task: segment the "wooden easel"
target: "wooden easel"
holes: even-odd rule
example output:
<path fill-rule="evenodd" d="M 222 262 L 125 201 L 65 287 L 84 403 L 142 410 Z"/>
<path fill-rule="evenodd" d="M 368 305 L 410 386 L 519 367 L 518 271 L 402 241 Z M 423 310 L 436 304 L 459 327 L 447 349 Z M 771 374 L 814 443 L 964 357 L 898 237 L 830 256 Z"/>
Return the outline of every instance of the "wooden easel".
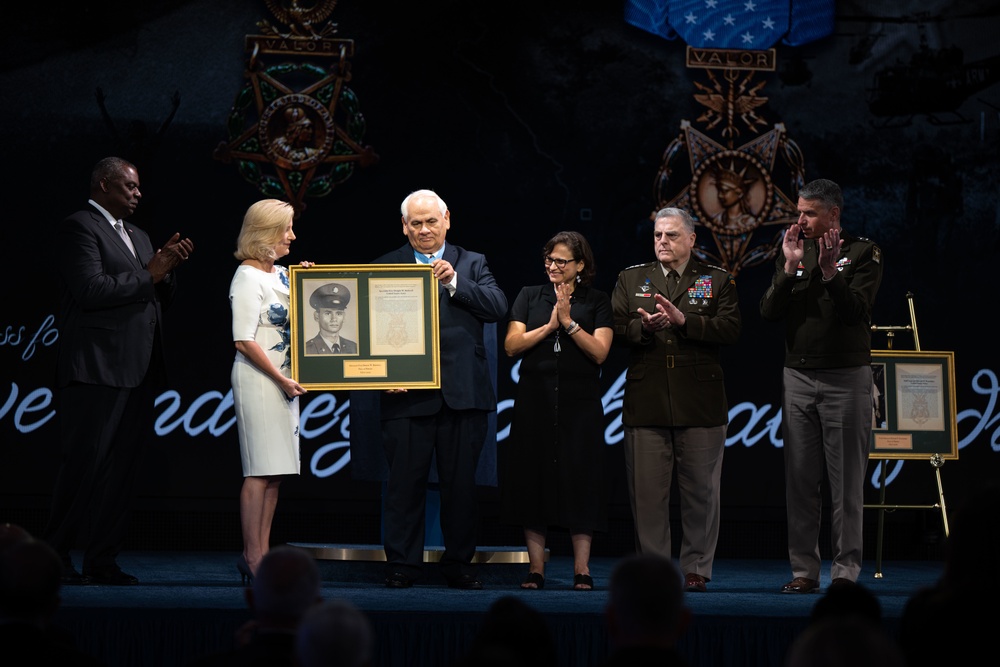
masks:
<path fill-rule="evenodd" d="M 940 469 L 944 463 L 943 457 L 938 452 L 929 456 L 929 461 L 934 469 L 938 494 L 938 503 L 923 505 L 886 504 L 886 469 L 890 459 L 876 459 L 881 461 L 880 492 L 879 504 L 864 504 L 865 509 L 875 508 L 879 510 L 878 519 L 875 578 L 882 578 L 882 552 L 885 515 L 887 511 L 899 509 L 940 509 L 945 536 L 949 535 L 949 528 Z M 920 351 L 919 335 L 917 329 L 913 299 L 913 294 L 909 291 L 906 296 L 908 302 L 910 318 L 910 324 L 903 326 L 871 326 L 871 332 L 885 332 L 887 337 L 887 349 L 893 349 L 893 343 L 896 332 L 911 332 L 913 337 L 915 351 Z"/>

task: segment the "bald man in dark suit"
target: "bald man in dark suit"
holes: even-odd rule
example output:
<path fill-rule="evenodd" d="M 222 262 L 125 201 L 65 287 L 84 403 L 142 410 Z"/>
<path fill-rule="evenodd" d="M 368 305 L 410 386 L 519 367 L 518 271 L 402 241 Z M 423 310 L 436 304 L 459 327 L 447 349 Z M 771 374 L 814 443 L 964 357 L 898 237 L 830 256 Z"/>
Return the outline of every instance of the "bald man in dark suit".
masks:
<path fill-rule="evenodd" d="M 55 245 L 56 265 L 61 284 L 58 324 L 57 403 L 61 457 L 45 539 L 55 549 L 63 564 L 63 583 L 125 585 L 139 583 L 135 577 L 123 572 L 117 564 L 134 498 L 141 451 L 152 434 L 153 403 L 158 392 L 165 387 L 165 363 L 162 347 L 162 311 L 172 298 L 176 288 L 173 270 L 193 252 L 193 242 L 177 233 L 155 253 L 147 233 L 123 220 L 133 213 L 141 198 L 137 167 L 120 158 L 108 157 L 99 161 L 92 171 L 88 206 L 66 218 L 57 228 Z M 82 574 L 72 566 L 70 549 L 83 548 Z"/>

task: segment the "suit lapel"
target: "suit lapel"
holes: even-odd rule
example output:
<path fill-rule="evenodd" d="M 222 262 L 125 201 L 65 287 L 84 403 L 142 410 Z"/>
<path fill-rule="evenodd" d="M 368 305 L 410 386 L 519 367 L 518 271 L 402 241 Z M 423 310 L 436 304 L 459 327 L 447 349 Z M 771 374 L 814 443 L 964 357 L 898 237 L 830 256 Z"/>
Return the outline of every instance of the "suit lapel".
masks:
<path fill-rule="evenodd" d="M 133 264 L 142 268 L 141 264 L 137 258 L 128 247 L 115 229 L 99 211 L 92 211 L 93 222 L 110 243 L 118 247 L 122 254 Z M 126 222 L 124 226 L 127 231 L 129 226 Z M 136 242 L 133 238 L 133 246 Z M 138 246 L 136 251 L 138 254 Z"/>
<path fill-rule="evenodd" d="M 446 243 L 442 258 L 451 263 L 454 268 L 457 264 L 459 259 L 459 252 L 456 246 Z"/>

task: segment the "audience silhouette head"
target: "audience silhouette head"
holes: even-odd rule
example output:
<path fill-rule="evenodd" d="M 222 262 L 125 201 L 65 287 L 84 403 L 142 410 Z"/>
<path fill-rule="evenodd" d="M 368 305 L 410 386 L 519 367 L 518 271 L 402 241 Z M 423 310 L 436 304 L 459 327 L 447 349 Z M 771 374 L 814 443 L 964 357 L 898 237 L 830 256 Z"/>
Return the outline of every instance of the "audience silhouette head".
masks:
<path fill-rule="evenodd" d="M 609 594 L 606 609 L 606 622 L 612 650 L 607 659 L 600 663 L 601 667 L 614 667 L 639 664 L 657 664 L 673 667 L 687 665 L 686 661 L 677 651 L 677 644 L 690 622 L 691 613 L 684 600 L 685 578 L 670 558 L 650 553 L 644 553 L 627 557 L 619 561 L 612 571 L 609 581 Z"/>
<path fill-rule="evenodd" d="M 55 613 L 60 603 L 60 583 L 62 571 L 62 563 L 55 551 L 45 542 L 33 538 L 27 533 L 22 531 L 20 536 L 0 547 L 0 621 L 17 620 L 45 627 Z M 8 530 L 7 535 L 15 534 Z"/>
<path fill-rule="evenodd" d="M 995 599 L 1000 590 L 997 580 L 983 571 L 1000 556 L 1000 483 L 992 481 L 975 488 L 954 511 L 945 548 L 945 563 L 943 573 L 937 584 L 917 591 L 908 600 L 900 620 L 899 641 L 909 667 L 936 667 L 943 664 L 976 664 L 995 650 L 996 614 L 984 609 L 983 602 Z"/>
<path fill-rule="evenodd" d="M 674 564 L 667 558 L 651 554 L 641 554 L 625 558 L 616 565 L 610 577 L 607 616 L 613 640 L 617 643 L 652 642 L 675 645 L 689 622 L 690 612 L 684 602 L 684 578 Z"/>
<path fill-rule="evenodd" d="M 78 648 L 71 634 L 55 624 L 54 619 L 61 603 L 60 589 L 63 571 L 62 559 L 47 542 L 35 538 L 26 530 L 16 524 L 0 523 L 0 644 L 3 648 L 5 659 L 12 664 L 53 665 L 80 667 L 101 667 L 104 662 Z"/>
<path fill-rule="evenodd" d="M 272 548 L 263 558 L 256 574 L 252 587 L 247 588 L 247 601 L 259 622 L 278 627 L 297 627 L 302 617 L 309 608 L 322 600 L 321 577 L 315 560 L 304 549 L 286 545 Z"/>
<path fill-rule="evenodd" d="M 904 667 L 905 663 L 899 647 L 880 625 L 874 624 L 862 614 L 848 613 L 844 615 L 836 614 L 822 617 L 818 621 L 812 622 L 795 639 L 787 651 L 785 663 L 786 667 Z"/>
<path fill-rule="evenodd" d="M 492 603 L 485 615 L 482 623 L 467 653 L 459 663 L 463 667 L 505 667 L 515 665 L 522 667 L 553 667 L 558 663 L 554 639 L 546 619 L 540 612 L 516 597 L 504 596 Z"/>
<path fill-rule="evenodd" d="M 318 567 L 312 556 L 303 549 L 287 545 L 271 548 L 262 558 L 252 585 L 245 589 L 246 602 L 254 617 L 237 630 L 232 649 L 203 656 L 189 663 L 189 667 L 230 667 L 234 665 L 294 665 L 296 634 L 304 616 L 309 609 L 322 601 L 322 582 Z"/>
<path fill-rule="evenodd" d="M 343 599 L 332 599 L 313 606 L 306 613 L 299 627 L 296 642 L 296 651 L 299 667 L 369 667 L 373 662 L 375 639 L 373 627 L 367 615 L 352 603 Z"/>
<path fill-rule="evenodd" d="M 814 605 L 811 612 L 811 622 L 817 622 L 826 618 L 853 616 L 858 616 L 866 620 L 873 626 L 878 627 L 882 625 L 882 612 L 881 605 L 877 597 L 869 588 L 857 583 L 847 583 L 840 585 L 831 585 Z"/>

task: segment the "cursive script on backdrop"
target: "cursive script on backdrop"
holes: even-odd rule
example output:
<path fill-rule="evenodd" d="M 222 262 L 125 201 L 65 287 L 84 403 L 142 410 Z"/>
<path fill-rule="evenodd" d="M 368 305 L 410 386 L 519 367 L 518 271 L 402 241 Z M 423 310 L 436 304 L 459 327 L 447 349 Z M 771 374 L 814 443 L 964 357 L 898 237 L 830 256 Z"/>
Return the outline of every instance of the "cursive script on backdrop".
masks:
<path fill-rule="evenodd" d="M 339 401 L 334 393 L 318 393 L 303 403 L 300 420 L 300 437 L 308 442 L 330 437 L 332 441 L 316 445 L 310 461 L 310 471 L 317 478 L 330 477 L 344 468 L 350 461 L 349 400 Z M 177 390 L 167 390 L 156 398 L 155 433 L 162 437 L 180 430 L 192 437 L 207 433 L 215 437 L 223 436 L 236 425 L 231 390 L 204 392 L 186 404 Z M 725 446 L 754 447 L 762 442 L 776 448 L 784 446 L 779 434 L 781 410 L 769 403 L 761 404 L 745 401 L 732 406 L 729 411 L 730 425 Z M 957 425 L 966 425 L 966 434 L 959 439 L 958 448 L 962 449 L 981 436 L 987 437 L 992 452 L 1000 452 L 1000 415 L 997 411 L 1000 385 L 996 371 L 981 368 L 972 379 L 972 391 L 987 398 L 983 410 L 965 409 L 957 413 Z M 27 434 L 41 428 L 55 417 L 52 389 L 44 386 L 23 392 L 16 382 L 11 382 L 5 396 L 0 393 L 0 426 L 8 419 L 17 432 Z M 622 441 L 621 411 L 625 374 L 624 370 L 602 397 L 606 418 L 605 441 L 610 447 Z M 514 405 L 510 398 L 498 402 L 498 443 L 509 437 L 510 423 L 501 426 L 504 413 Z M 50 345 L 46 336 L 52 330 L 43 324 L 28 343 Z M 895 460 L 886 476 L 887 486 L 898 476 L 903 460 Z M 872 476 L 872 486 L 879 487 L 880 471 L 877 466 Z M 514 366 L 512 377 L 516 382 L 518 366 Z M 13 439 L 3 438 L 4 443 L 11 443 Z"/>

